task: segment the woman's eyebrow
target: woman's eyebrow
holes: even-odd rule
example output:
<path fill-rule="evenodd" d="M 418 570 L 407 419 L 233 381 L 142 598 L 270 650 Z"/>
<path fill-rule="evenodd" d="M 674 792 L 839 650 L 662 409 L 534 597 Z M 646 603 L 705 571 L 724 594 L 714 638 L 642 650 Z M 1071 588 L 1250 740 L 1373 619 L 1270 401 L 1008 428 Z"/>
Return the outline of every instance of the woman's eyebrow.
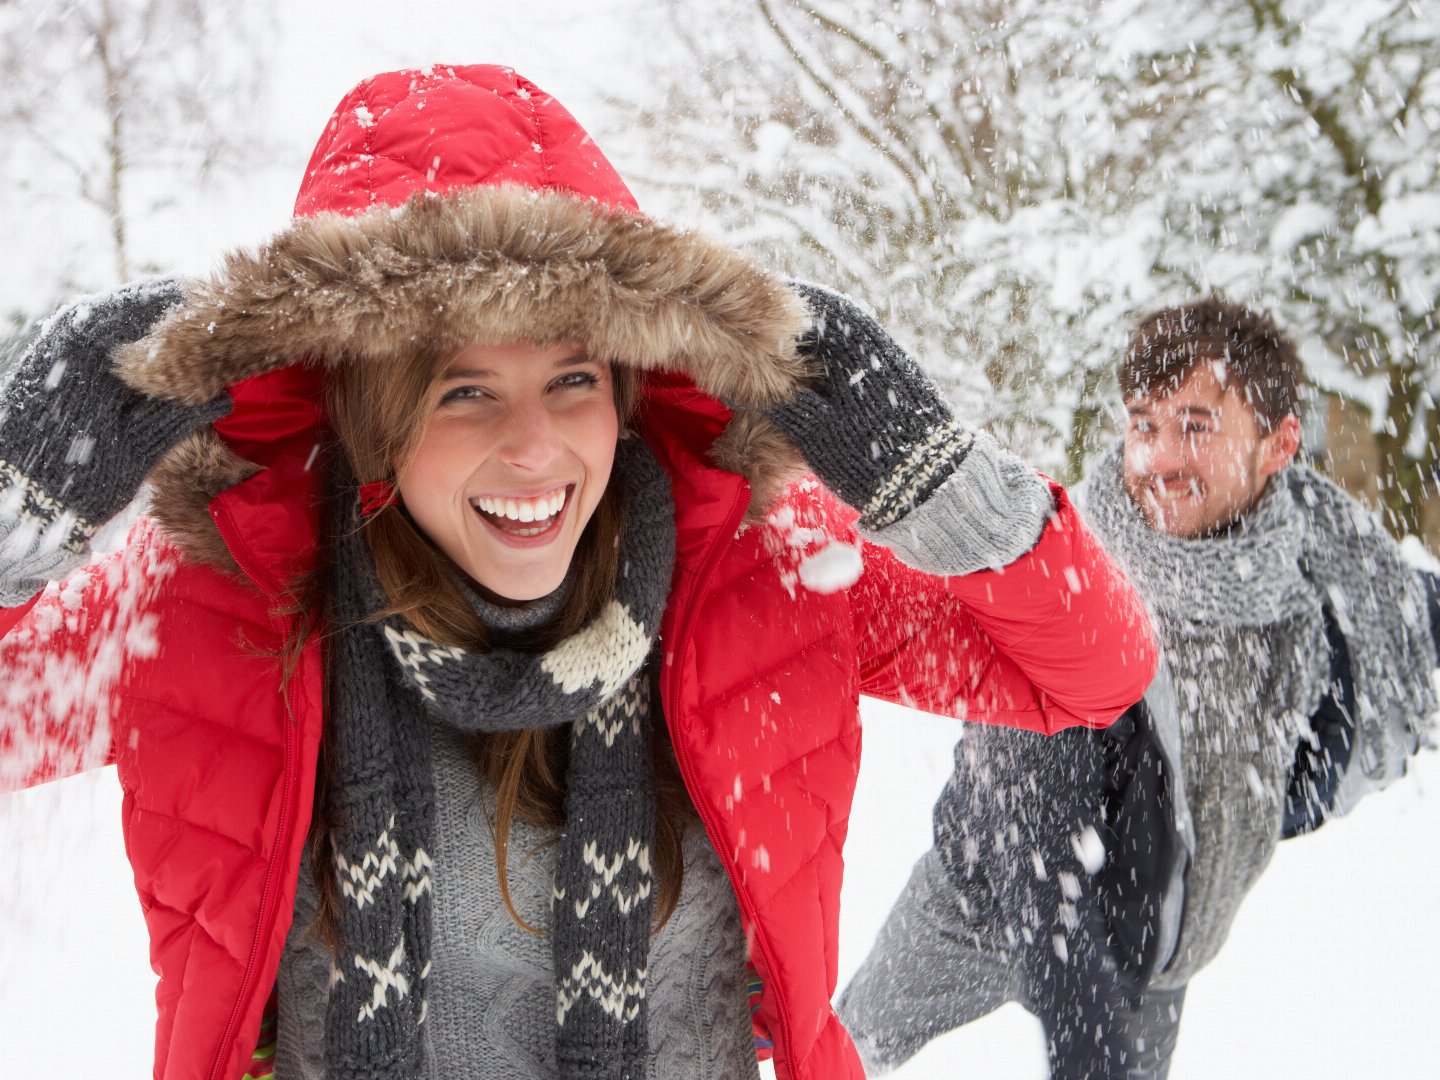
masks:
<path fill-rule="evenodd" d="M 558 368 L 566 367 L 578 366 L 597 362 L 587 353 L 581 352 L 557 361 L 554 366 Z"/>
<path fill-rule="evenodd" d="M 496 373 L 490 369 L 463 367 L 447 369 L 441 376 L 442 380 L 478 379 L 491 378 L 495 377 Z M 553 368 L 563 368 L 581 366 L 597 362 L 587 353 L 578 353 L 571 356 L 558 360 L 553 364 Z"/>

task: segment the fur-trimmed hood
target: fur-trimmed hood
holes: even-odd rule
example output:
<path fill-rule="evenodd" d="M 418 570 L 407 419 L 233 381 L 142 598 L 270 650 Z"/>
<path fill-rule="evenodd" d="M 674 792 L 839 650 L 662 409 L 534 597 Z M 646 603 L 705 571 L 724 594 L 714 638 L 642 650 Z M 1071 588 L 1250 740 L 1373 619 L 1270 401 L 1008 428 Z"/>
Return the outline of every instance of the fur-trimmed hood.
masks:
<path fill-rule="evenodd" d="M 352 363 L 411 363 L 418 350 L 449 352 L 474 344 L 583 342 L 598 359 L 687 376 L 705 396 L 739 406 L 762 406 L 788 397 L 805 373 L 795 341 L 811 324 L 807 307 L 784 283 L 735 251 L 695 233 L 661 224 L 635 213 L 624 186 L 570 116 L 548 95 L 535 110 L 538 90 L 505 68 L 463 68 L 394 74 L 367 81 L 342 102 L 314 154 L 298 206 L 310 212 L 256 250 L 231 253 L 211 278 L 188 285 L 186 300 L 140 341 L 116 352 L 121 377 L 147 394 L 196 404 L 273 371 L 300 365 L 317 372 Z M 210 431 L 179 447 L 153 477 L 155 517 L 205 561 L 226 561 L 205 545 L 209 498 L 256 470 Z M 713 450 L 719 465 L 745 476 L 762 506 L 797 467 L 798 457 L 763 419 L 743 411 Z M 479 143 L 484 150 L 519 126 L 529 175 L 455 151 L 457 140 Z M 237 394 L 236 411 L 221 427 L 263 428 L 272 400 Z M 393 175 L 378 175 L 376 161 L 406 163 Z M 445 171 L 439 144 L 460 164 Z M 387 154 L 372 152 L 389 139 Z"/>
<path fill-rule="evenodd" d="M 471 189 L 444 196 L 417 194 L 396 210 L 378 209 L 353 217 L 330 214 L 300 220 L 257 251 L 230 254 L 217 276 L 190 286 L 184 304 L 172 311 L 146 338 L 119 351 L 116 364 L 127 383 L 148 394 L 199 405 L 238 381 L 292 364 L 407 363 L 420 347 L 446 354 L 476 344 L 585 342 L 593 357 L 650 371 L 667 368 L 688 375 L 708 395 L 746 405 L 772 404 L 790 394 L 803 371 L 794 339 L 810 325 L 808 309 L 789 288 L 745 257 L 704 237 L 562 194 L 505 187 Z"/>

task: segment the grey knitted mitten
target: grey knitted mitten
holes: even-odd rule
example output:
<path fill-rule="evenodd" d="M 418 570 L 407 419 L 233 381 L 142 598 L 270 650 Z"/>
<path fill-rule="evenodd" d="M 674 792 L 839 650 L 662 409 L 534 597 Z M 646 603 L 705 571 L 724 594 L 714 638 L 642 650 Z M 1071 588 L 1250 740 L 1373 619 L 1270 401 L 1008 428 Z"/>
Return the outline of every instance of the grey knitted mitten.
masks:
<path fill-rule="evenodd" d="M 116 347 L 141 339 L 164 313 L 183 299 L 183 290 L 174 278 L 139 282 L 71 304 L 48 319 L 0 393 L 0 513 L 28 535 L 61 527 L 66 535 L 54 539 L 69 550 L 83 550 L 96 529 L 132 501 L 146 475 L 167 451 L 190 432 L 227 414 L 231 404 L 228 394 L 196 407 L 149 397 L 127 386 L 113 371 L 110 355 Z"/>
<path fill-rule="evenodd" d="M 892 525 L 929 498 L 957 469 L 971 446 L 972 436 L 960 426 L 933 382 L 877 322 L 846 296 L 810 283 L 791 282 L 815 315 L 814 330 L 801 339 L 800 350 L 816 361 L 816 382 L 787 402 L 767 410 L 767 414 L 800 451 L 819 479 L 848 505 L 861 512 L 861 525 L 877 530 Z"/>

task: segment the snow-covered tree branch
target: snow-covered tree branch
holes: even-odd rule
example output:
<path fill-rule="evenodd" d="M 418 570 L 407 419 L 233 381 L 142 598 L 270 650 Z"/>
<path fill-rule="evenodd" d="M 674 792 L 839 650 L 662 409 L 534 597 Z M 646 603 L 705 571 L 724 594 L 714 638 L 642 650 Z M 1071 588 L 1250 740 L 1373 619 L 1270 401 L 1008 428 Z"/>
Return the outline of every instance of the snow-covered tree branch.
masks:
<path fill-rule="evenodd" d="M 1421 532 L 1424 500 L 1436 491 L 1435 397 L 1440 387 L 1433 309 L 1440 289 L 1440 204 L 1436 150 L 1440 119 L 1440 14 L 1432 0 L 1225 0 L 1206 4 L 1029 0 L 946 3 L 933 0 L 723 0 L 705 8 L 671 5 L 685 51 L 660 67 L 661 106 L 640 107 L 630 173 L 652 180 L 651 204 L 670 211 L 699 190 L 699 208 L 792 273 L 814 275 L 866 297 L 918 352 L 970 420 L 998 427 L 1013 445 L 1073 480 L 1106 429 L 1110 366 L 1137 313 L 1211 290 L 1276 311 L 1300 340 L 1316 384 L 1365 411 L 1381 464 L 1380 495 L 1393 530 Z"/>
<path fill-rule="evenodd" d="M 108 235 L 112 272 L 77 284 L 93 287 L 128 279 L 145 268 L 134 265 L 129 234 L 133 223 L 151 213 L 178 189 L 193 185 L 218 169 L 236 168 L 256 151 L 256 132 L 249 120 L 260 103 L 266 67 L 265 43 L 272 30 L 270 4 L 202 3 L 198 0 L 71 0 L 61 5 L 40 0 L 7 0 L 0 4 L 0 72 L 7 89 L 0 101 L 0 133 L 8 145 L 2 173 L 5 185 L 28 194 L 30 205 L 68 216 L 79 206 L 96 215 Z"/>

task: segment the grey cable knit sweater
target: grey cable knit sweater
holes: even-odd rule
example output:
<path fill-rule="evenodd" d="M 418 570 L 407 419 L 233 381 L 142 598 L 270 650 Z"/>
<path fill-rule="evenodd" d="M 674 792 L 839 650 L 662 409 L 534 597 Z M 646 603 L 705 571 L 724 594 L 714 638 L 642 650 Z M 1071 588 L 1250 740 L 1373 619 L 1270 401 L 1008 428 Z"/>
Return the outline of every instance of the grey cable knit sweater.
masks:
<path fill-rule="evenodd" d="M 470 738 L 447 723 L 432 726 L 436 819 L 432 969 L 427 982 L 426 1056 L 430 1075 L 438 1080 L 545 1080 L 556 1075 L 556 1009 L 551 942 L 519 928 L 505 908 L 499 891 L 493 835 L 494 794 L 481 777 Z M 650 1057 L 646 1073 L 655 1080 L 739 1080 L 758 1076 L 748 1005 L 745 944 L 738 907 L 727 877 L 698 820 L 687 829 L 683 841 L 685 875 L 678 909 L 651 943 L 647 984 Z M 325 1019 L 332 963 L 329 951 L 309 934 L 318 902 L 312 875 L 302 865 L 292 927 L 280 965 L 276 1080 L 324 1080 Z M 512 901 L 528 924 L 547 930 L 557 853 L 554 833 L 516 818 L 512 823 L 508 875 Z M 518 608 L 500 608 L 472 597 L 481 617 L 502 635 L 531 629 L 555 614 L 563 590 Z"/>
<path fill-rule="evenodd" d="M 499 895 L 490 822 L 494 795 L 482 781 L 465 737 L 441 724 L 433 728 L 438 842 L 432 879 L 435 891 L 433 968 L 428 983 L 427 1053 L 431 1076 L 448 1080 L 543 1080 L 554 1075 L 555 1003 L 549 939 L 526 934 L 509 916 Z M 656 1080 L 737 1080 L 758 1076 L 747 999 L 744 939 L 737 904 L 721 864 L 697 820 L 684 834 L 685 878 L 679 907 L 651 944 L 649 984 L 651 1057 L 648 1074 Z M 276 1080 L 323 1080 L 324 1021 L 331 961 L 326 949 L 307 934 L 317 902 L 311 875 L 302 866 L 293 927 L 281 962 L 279 1044 L 276 1059 Z M 512 826 L 509 883 L 516 908 L 531 925 L 547 927 L 556 848 L 540 846 L 555 837 L 516 818 Z"/>

